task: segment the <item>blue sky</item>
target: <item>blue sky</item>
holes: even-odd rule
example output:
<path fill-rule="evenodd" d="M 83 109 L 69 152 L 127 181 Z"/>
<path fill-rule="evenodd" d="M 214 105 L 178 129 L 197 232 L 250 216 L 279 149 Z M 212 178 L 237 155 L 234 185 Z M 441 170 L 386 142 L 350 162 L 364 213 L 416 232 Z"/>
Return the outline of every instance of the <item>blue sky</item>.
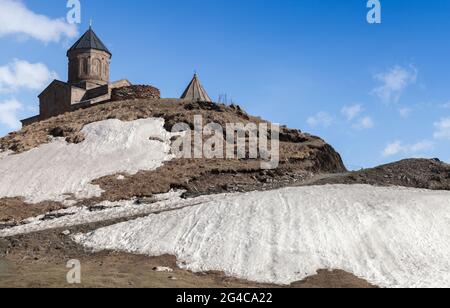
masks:
<path fill-rule="evenodd" d="M 213 100 L 223 93 L 250 113 L 322 137 L 339 151 L 350 169 L 372 166 L 408 157 L 436 157 L 450 162 L 450 41 L 447 36 L 450 26 L 450 0 L 382 0 L 382 24 L 367 24 L 367 0 L 135 0 L 129 1 L 81 0 L 82 24 L 76 26 L 64 24 L 67 0 L 50 1 L 38 0 L 0 0 L 0 134 L 4 135 L 14 129 L 18 119 L 36 114 L 38 107 L 37 96 L 51 78 L 67 79 L 66 50 L 86 29 L 92 17 L 96 32 L 113 53 L 111 72 L 113 80 L 125 78 L 136 84 L 151 84 L 160 88 L 164 97 L 179 97 L 196 69 Z"/>

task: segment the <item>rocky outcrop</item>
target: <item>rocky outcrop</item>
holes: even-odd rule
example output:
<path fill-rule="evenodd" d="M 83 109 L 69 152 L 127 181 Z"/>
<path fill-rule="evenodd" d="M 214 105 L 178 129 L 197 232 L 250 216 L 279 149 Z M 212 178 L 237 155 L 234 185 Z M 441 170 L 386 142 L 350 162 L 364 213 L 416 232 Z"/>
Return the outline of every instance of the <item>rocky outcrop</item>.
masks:
<path fill-rule="evenodd" d="M 419 188 L 434 190 L 450 190 L 450 165 L 444 163 L 437 159 L 408 159 L 370 169 L 338 175 L 333 175 L 313 182 L 314 185 L 329 184 L 365 184 L 383 186 L 397 186 Z"/>

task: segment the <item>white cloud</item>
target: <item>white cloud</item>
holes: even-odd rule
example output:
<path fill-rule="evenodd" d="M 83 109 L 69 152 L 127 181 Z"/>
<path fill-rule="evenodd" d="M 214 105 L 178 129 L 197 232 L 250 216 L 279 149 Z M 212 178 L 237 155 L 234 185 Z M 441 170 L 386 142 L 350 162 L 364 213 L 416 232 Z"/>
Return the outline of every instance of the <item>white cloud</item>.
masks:
<path fill-rule="evenodd" d="M 412 111 L 412 109 L 411 108 L 403 107 L 405 108 L 400 108 L 399 111 L 400 116 L 405 119 L 409 117 L 411 115 Z"/>
<path fill-rule="evenodd" d="M 387 157 L 388 156 L 392 156 L 397 154 L 403 151 L 404 147 L 402 145 L 401 141 L 395 141 L 395 142 L 388 144 L 385 148 L 383 152 L 383 156 Z"/>
<path fill-rule="evenodd" d="M 23 108 L 22 104 L 18 101 L 14 99 L 10 99 L 12 100 L 8 100 L 1 102 L 0 103 L 0 123 L 7 126 L 10 129 L 17 129 L 21 127 L 21 124 L 18 118 L 17 112 Z"/>
<path fill-rule="evenodd" d="M 414 144 L 404 144 L 400 141 L 396 141 L 391 143 L 387 145 L 382 154 L 383 154 L 384 157 L 394 156 L 395 155 L 402 154 L 411 155 L 432 150 L 434 146 L 433 142 L 427 140 L 423 140 Z"/>
<path fill-rule="evenodd" d="M 375 124 L 371 117 L 367 116 L 360 119 L 354 124 L 352 126 L 354 129 L 361 130 L 373 128 L 375 125 Z"/>
<path fill-rule="evenodd" d="M 18 0 L 0 0 L 0 36 L 11 35 L 24 35 L 41 41 L 46 43 L 51 42 L 56 42 L 60 41 L 62 37 L 72 38 L 78 35 L 78 33 L 76 25 L 67 23 L 63 18 L 57 19 L 51 19 L 44 15 L 40 15 L 28 9 L 22 1 Z"/>
<path fill-rule="evenodd" d="M 375 124 L 373 120 L 370 116 L 365 116 L 359 117 L 364 110 L 363 105 L 361 104 L 354 104 L 356 105 L 344 106 L 341 110 L 341 114 L 345 117 L 348 122 L 351 122 L 351 126 L 353 129 L 360 130 L 368 129 L 372 128 L 376 125 Z"/>
<path fill-rule="evenodd" d="M 381 86 L 378 87 L 373 90 L 372 93 L 379 97 L 384 103 L 398 102 L 404 90 L 410 85 L 416 83 L 418 74 L 418 70 L 412 65 L 408 68 L 404 68 L 400 66 L 396 66 L 390 69 L 386 72 L 374 75 L 374 79 L 381 82 Z"/>
<path fill-rule="evenodd" d="M 308 118 L 307 121 L 308 125 L 312 127 L 316 127 L 320 126 L 326 128 L 332 125 L 333 123 L 333 117 L 327 113 L 325 112 L 320 112 L 315 115 Z"/>
<path fill-rule="evenodd" d="M 357 105 L 348 106 L 344 106 L 341 111 L 342 114 L 346 117 L 348 121 L 351 121 L 359 115 L 363 110 L 362 105 L 360 104 L 355 104 Z"/>
<path fill-rule="evenodd" d="M 33 64 L 23 60 L 16 60 L 11 63 L 0 67 L 0 92 L 12 92 L 20 89 L 41 90 L 47 85 L 50 80 L 58 78 L 56 72 L 50 71 L 43 63 L 37 63 Z"/>
<path fill-rule="evenodd" d="M 432 150 L 434 146 L 434 143 L 430 141 L 426 140 L 424 140 L 410 146 L 409 149 L 410 152 L 415 153 Z"/>
<path fill-rule="evenodd" d="M 448 103 L 441 104 L 439 107 L 447 109 L 448 108 L 450 108 L 450 102 L 446 102 Z"/>
<path fill-rule="evenodd" d="M 446 118 L 441 119 L 439 122 L 434 123 L 434 126 L 436 130 L 434 134 L 434 138 L 439 139 L 450 139 L 450 117 Z"/>

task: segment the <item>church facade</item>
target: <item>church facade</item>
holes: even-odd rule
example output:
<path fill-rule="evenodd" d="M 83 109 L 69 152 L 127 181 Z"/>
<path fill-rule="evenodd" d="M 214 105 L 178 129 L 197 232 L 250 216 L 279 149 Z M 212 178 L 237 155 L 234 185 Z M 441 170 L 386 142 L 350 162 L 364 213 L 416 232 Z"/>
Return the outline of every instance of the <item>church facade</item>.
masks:
<path fill-rule="evenodd" d="M 91 26 L 83 35 L 67 52 L 68 62 L 68 82 L 54 80 L 39 96 L 39 115 L 26 119 L 21 121 L 24 126 L 82 108 L 86 108 L 92 105 L 109 102 L 115 90 L 123 89 L 132 87 L 131 83 L 125 79 L 113 82 L 110 82 L 110 65 L 112 54 L 96 34 Z M 192 101 L 212 101 L 200 83 L 196 73 L 194 77 L 183 94 L 180 99 Z M 146 92 L 151 91 L 152 98 L 159 98 L 159 90 L 149 86 L 144 86 L 147 87 Z M 143 86 L 135 86 L 141 90 Z"/>

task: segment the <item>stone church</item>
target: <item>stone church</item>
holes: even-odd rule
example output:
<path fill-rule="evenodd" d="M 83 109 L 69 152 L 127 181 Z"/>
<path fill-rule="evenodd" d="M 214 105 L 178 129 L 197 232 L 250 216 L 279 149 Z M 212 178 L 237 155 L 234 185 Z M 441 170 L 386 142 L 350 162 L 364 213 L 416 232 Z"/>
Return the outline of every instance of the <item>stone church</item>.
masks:
<path fill-rule="evenodd" d="M 112 54 L 90 27 L 74 45 L 67 51 L 68 63 L 68 81 L 64 82 L 59 80 L 54 80 L 39 96 L 40 114 L 38 115 L 21 121 L 24 126 L 56 116 L 79 109 L 88 107 L 97 104 L 126 99 L 135 98 L 160 98 L 160 93 L 158 89 L 150 86 L 134 86 L 126 79 L 110 82 L 110 65 Z M 212 102 L 207 93 L 200 83 L 196 73 L 192 80 L 182 95 L 180 99 L 192 101 L 197 101 Z"/>

